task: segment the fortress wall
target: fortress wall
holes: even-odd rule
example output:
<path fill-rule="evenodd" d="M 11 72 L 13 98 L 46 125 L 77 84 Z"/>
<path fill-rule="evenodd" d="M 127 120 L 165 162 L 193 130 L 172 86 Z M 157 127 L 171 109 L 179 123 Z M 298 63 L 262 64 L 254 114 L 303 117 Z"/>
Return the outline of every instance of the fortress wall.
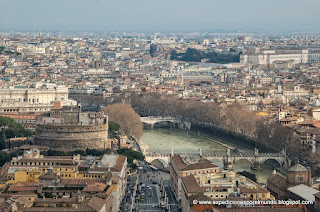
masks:
<path fill-rule="evenodd" d="M 51 148 L 58 149 L 66 151 L 69 151 L 77 149 L 84 149 L 88 148 L 101 149 L 108 147 L 107 143 L 108 135 L 108 125 L 95 125 L 91 126 L 71 125 L 62 125 L 58 126 L 54 125 L 42 125 L 38 124 L 36 128 L 36 132 L 35 143 L 37 145 L 43 145 L 48 146 Z"/>

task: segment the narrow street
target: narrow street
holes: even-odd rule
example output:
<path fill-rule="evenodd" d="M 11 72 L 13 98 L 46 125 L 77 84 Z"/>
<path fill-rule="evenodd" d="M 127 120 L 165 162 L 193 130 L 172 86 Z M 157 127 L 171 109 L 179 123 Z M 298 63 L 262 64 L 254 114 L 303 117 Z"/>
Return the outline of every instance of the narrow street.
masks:
<path fill-rule="evenodd" d="M 132 211 L 159 212 L 167 211 L 178 212 L 179 210 L 179 205 L 176 200 L 171 188 L 170 187 L 170 175 L 161 171 L 153 170 L 149 165 L 144 163 L 141 167 L 144 169 L 139 171 L 139 180 L 133 206 Z M 136 182 L 136 176 L 128 177 L 128 182 L 126 195 L 123 200 L 122 204 L 121 211 L 130 211 L 131 201 L 132 203 L 134 189 Z M 164 190 L 161 189 L 164 188 Z"/>

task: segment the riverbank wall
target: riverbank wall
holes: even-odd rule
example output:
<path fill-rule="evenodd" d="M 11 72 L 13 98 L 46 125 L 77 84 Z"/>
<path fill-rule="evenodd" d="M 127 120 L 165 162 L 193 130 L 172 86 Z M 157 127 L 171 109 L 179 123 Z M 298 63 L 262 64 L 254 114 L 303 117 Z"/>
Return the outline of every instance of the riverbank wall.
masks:
<path fill-rule="evenodd" d="M 187 120 L 191 123 L 191 127 L 190 130 L 188 130 L 176 124 L 171 123 L 169 122 L 165 122 L 157 123 L 157 125 L 151 127 L 150 125 L 146 124 L 144 124 L 144 129 L 151 129 L 156 126 L 157 127 L 186 131 L 187 131 L 191 134 L 196 135 L 200 135 L 211 138 L 209 137 L 217 138 L 223 140 L 227 140 L 231 143 L 237 144 L 237 145 L 246 147 L 254 149 L 255 148 L 259 149 L 260 152 L 279 152 L 278 148 L 268 146 L 264 144 L 245 135 L 228 130 L 220 128 L 210 124 L 201 123 L 193 121 Z M 225 146 L 222 142 L 221 144 Z"/>
<path fill-rule="evenodd" d="M 222 139 L 224 139 L 236 144 L 248 147 L 255 148 L 259 149 L 260 152 L 278 152 L 279 150 L 275 148 L 266 145 L 245 135 L 228 130 L 217 127 L 213 125 L 205 124 L 204 123 L 190 122 L 192 123 L 190 132 L 199 133 L 197 132 L 203 133 L 208 136 L 213 136 Z"/>

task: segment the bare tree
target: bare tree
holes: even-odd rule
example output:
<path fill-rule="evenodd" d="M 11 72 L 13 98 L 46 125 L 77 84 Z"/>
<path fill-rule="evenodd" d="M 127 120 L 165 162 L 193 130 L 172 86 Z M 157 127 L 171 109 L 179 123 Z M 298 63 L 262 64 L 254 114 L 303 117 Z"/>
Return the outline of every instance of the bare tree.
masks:
<path fill-rule="evenodd" d="M 133 137 L 138 140 L 142 137 L 143 133 L 143 125 L 140 119 L 140 118 L 139 114 L 135 112 L 133 108 L 129 105 L 127 104 L 117 103 L 107 106 L 106 106 L 101 109 L 105 112 L 104 113 L 108 115 L 110 120 L 115 122 L 119 124 L 120 126 L 120 133 L 122 133 L 130 137 L 132 136 Z"/>

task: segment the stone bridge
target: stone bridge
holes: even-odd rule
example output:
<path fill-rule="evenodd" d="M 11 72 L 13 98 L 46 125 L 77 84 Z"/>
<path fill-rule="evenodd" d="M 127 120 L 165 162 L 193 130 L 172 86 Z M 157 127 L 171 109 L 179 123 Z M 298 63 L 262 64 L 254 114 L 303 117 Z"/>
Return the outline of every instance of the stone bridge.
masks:
<path fill-rule="evenodd" d="M 178 124 L 179 127 L 182 128 L 190 130 L 191 126 L 191 122 L 183 120 L 173 117 L 153 116 L 150 116 L 146 117 L 140 117 L 140 118 L 143 124 L 144 123 L 148 124 L 152 127 L 150 128 L 153 128 L 154 124 L 162 122 L 170 122 L 174 124 Z"/>
<path fill-rule="evenodd" d="M 288 168 L 291 166 L 291 162 L 287 155 L 285 150 L 279 153 L 259 153 L 257 148 L 254 153 L 231 153 L 229 148 L 226 153 L 208 153 L 202 154 L 201 148 L 199 153 L 179 153 L 183 158 L 187 158 L 192 159 L 200 156 L 207 159 L 212 161 L 215 160 L 220 160 L 223 164 L 225 169 L 232 169 L 235 163 L 240 160 L 246 160 L 250 162 L 252 169 L 262 170 L 262 165 L 265 161 L 270 160 L 274 160 L 278 162 L 281 167 Z M 150 163 L 155 160 L 159 160 L 165 162 L 164 167 L 168 166 L 170 160 L 170 156 L 174 155 L 173 151 L 172 149 L 171 153 L 159 154 L 161 153 L 144 153 L 146 161 Z"/>

